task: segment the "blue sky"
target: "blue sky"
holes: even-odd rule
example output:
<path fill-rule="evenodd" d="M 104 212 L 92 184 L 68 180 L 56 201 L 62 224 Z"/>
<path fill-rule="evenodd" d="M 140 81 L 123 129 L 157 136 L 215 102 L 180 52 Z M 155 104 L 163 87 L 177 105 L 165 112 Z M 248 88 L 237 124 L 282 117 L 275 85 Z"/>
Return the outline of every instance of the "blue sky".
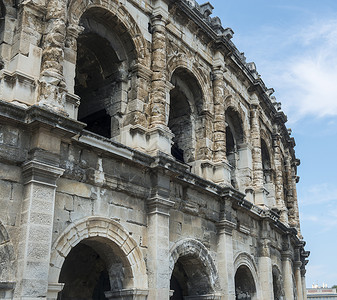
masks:
<path fill-rule="evenodd" d="M 300 211 L 302 233 L 307 243 L 306 249 L 311 251 L 310 261 L 307 267 L 307 287 L 314 283 L 321 285 L 326 282 L 330 286 L 337 284 L 337 260 L 335 256 L 337 249 L 337 121 L 337 0 L 331 0 L 230 0 L 210 0 L 214 7 L 213 16 L 217 15 L 221 18 L 223 26 L 232 28 L 235 32 L 233 41 L 241 52 L 245 53 L 248 62 L 254 61 L 266 85 L 274 88 L 277 100 L 282 102 L 282 109 L 288 116 L 287 128 L 291 128 L 296 141 L 296 156 L 302 160 L 298 172 L 301 179 L 297 187 Z"/>

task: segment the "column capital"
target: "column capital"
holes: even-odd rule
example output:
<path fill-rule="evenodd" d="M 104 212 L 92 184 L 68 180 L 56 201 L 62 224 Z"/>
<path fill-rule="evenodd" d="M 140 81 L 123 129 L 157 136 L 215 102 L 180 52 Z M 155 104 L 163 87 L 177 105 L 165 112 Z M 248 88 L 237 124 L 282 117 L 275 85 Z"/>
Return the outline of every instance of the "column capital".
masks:
<path fill-rule="evenodd" d="M 293 264 L 294 268 L 298 270 L 301 268 L 302 264 L 302 262 L 300 261 L 295 261 Z"/>
<path fill-rule="evenodd" d="M 235 223 L 228 220 L 220 220 L 216 225 L 218 229 L 219 234 L 224 234 L 224 233 L 228 235 L 232 235 L 233 229 L 236 228 L 236 224 Z"/>
<path fill-rule="evenodd" d="M 147 204 L 148 210 L 148 214 L 159 214 L 167 216 L 171 215 L 170 214 L 170 209 L 173 207 L 174 203 L 174 202 L 170 200 L 159 196 L 154 196 L 156 197 L 149 198 Z"/>
<path fill-rule="evenodd" d="M 48 185 L 56 188 L 56 180 L 64 173 L 64 169 L 34 160 L 30 160 L 32 161 L 25 162 L 22 167 L 23 180 L 25 185 L 31 183 L 39 183 L 44 185 Z"/>
<path fill-rule="evenodd" d="M 283 251 L 281 254 L 282 259 L 283 261 L 288 260 L 292 260 L 293 256 L 293 251 L 289 250 L 285 250 L 287 251 Z"/>

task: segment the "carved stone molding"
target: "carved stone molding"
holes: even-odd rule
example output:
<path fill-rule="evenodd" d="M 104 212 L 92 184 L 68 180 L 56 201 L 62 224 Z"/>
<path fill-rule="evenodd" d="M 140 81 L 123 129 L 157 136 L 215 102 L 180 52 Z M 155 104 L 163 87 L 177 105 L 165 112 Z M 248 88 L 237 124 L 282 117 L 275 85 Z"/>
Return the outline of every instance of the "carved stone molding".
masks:
<path fill-rule="evenodd" d="M 111 291 L 105 292 L 105 296 L 110 300 L 110 299 L 119 300 L 147 300 L 148 290 L 142 289 L 124 289 L 126 290 Z"/>

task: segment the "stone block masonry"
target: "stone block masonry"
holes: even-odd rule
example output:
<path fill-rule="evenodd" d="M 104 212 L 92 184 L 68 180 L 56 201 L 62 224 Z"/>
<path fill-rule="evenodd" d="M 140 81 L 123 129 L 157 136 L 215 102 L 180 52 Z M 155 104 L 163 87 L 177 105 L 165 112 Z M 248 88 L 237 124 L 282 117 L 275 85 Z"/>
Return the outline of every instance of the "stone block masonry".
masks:
<path fill-rule="evenodd" d="M 193 0 L 88 0 L 22 2 L 13 7 L 8 1 L 0 1 L 0 299 L 128 299 L 147 300 L 217 299 L 226 300 L 243 299 L 268 300 L 273 299 L 306 300 L 305 276 L 308 253 L 301 233 L 296 189 L 298 160 L 294 150 L 295 143 L 286 127 L 286 118 L 273 94 L 274 90 L 266 87 L 253 62 L 247 63 L 245 57 L 232 42 L 233 30 L 222 26 L 220 18 L 212 16 L 213 7 L 210 3 L 200 4 Z"/>

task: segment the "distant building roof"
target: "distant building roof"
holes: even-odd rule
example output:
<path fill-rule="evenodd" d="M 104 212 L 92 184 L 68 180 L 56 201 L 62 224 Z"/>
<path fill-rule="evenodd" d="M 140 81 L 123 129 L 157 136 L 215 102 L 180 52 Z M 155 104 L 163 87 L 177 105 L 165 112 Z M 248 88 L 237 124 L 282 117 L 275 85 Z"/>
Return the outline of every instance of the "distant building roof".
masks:
<path fill-rule="evenodd" d="M 320 300 L 321 299 L 337 299 L 337 293 L 335 288 L 308 288 L 307 291 L 307 298 L 310 299 Z"/>

